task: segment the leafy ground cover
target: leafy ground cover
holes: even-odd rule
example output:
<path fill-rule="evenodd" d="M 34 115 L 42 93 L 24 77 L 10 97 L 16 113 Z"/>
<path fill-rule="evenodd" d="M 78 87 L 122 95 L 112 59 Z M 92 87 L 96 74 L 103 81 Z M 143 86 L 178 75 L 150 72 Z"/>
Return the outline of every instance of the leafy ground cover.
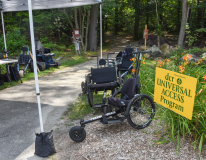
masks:
<path fill-rule="evenodd" d="M 201 155 L 201 151 L 202 147 L 206 140 L 206 98 L 205 100 L 206 94 L 206 64 L 202 62 L 206 60 L 205 58 L 200 59 L 198 63 L 190 62 L 191 55 L 187 54 L 192 52 L 190 51 L 184 51 L 180 52 L 180 50 L 176 50 L 170 58 L 170 59 L 161 60 L 157 61 L 153 68 L 151 65 L 147 65 L 147 62 L 143 65 L 140 71 L 141 81 L 143 85 L 141 89 L 142 93 L 145 93 L 153 96 L 154 92 L 155 74 L 155 67 L 159 67 L 197 78 L 196 94 L 193 113 L 192 120 L 188 120 L 187 118 L 182 117 L 170 110 L 159 105 L 158 106 L 156 117 L 158 120 L 161 127 L 161 134 L 163 135 L 157 143 L 165 143 L 169 142 L 173 140 L 176 145 L 178 150 L 180 146 L 180 136 L 186 140 L 191 140 L 191 146 L 192 144 L 195 150 L 198 146 L 199 151 L 199 155 Z"/>

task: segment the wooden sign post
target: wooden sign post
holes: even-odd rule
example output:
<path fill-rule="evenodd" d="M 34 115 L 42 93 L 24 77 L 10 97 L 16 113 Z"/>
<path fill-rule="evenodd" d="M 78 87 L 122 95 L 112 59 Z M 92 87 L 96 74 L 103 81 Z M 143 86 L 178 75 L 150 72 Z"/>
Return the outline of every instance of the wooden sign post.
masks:
<path fill-rule="evenodd" d="M 148 32 L 147 25 L 145 25 L 145 27 L 143 37 L 145 40 L 145 52 L 146 50 L 146 42 L 148 38 Z"/>

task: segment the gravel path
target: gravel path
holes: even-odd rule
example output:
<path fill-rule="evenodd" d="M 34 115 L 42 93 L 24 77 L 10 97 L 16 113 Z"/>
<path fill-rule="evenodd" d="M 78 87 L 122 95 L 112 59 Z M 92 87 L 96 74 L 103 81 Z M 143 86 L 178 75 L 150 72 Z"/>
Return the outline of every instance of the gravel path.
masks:
<path fill-rule="evenodd" d="M 75 125 L 79 126 L 79 120 L 72 121 L 67 119 L 64 123 L 58 124 L 58 128 L 54 132 L 54 139 L 57 151 L 58 152 L 49 159 L 62 160 L 98 160 L 102 159 L 109 160 L 152 160 L 150 159 L 159 160 L 167 160 L 165 159 L 174 160 L 198 160 L 198 151 L 194 151 L 191 147 L 191 143 L 182 140 L 181 145 L 180 152 L 176 152 L 176 148 L 174 142 L 169 143 L 160 145 L 154 145 L 154 141 L 159 140 L 159 137 L 153 134 L 156 130 L 160 129 L 156 121 L 153 121 L 150 126 L 142 130 L 135 130 L 128 124 L 126 120 L 120 124 L 114 124 L 104 125 L 97 121 L 92 123 L 87 124 L 85 128 L 87 136 L 85 140 L 80 143 L 76 143 L 72 141 L 69 137 L 69 130 Z M 134 45 L 138 44 L 135 42 L 130 42 L 130 40 L 125 38 L 115 37 L 115 38 L 118 43 L 114 43 L 113 47 L 109 52 L 117 52 L 123 50 L 123 47 L 130 44 Z M 203 146 L 201 160 L 206 160 L 206 144 Z M 95 115 L 89 115 L 83 119 L 87 120 Z M 111 42 L 116 42 L 111 39 L 109 38 Z M 74 124 L 71 126 L 67 126 L 69 125 Z"/>

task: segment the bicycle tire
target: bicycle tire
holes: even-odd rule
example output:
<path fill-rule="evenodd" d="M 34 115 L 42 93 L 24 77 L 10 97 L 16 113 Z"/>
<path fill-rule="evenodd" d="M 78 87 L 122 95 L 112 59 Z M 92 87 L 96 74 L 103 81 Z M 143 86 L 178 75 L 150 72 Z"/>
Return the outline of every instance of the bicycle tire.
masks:
<path fill-rule="evenodd" d="M 132 99 L 129 103 L 127 107 L 126 114 L 127 112 L 127 120 L 131 127 L 135 128 L 136 129 L 142 129 L 147 127 L 148 126 L 149 126 L 153 119 L 155 114 L 155 105 L 153 100 L 149 95 L 143 94 L 139 94 L 132 98 Z"/>

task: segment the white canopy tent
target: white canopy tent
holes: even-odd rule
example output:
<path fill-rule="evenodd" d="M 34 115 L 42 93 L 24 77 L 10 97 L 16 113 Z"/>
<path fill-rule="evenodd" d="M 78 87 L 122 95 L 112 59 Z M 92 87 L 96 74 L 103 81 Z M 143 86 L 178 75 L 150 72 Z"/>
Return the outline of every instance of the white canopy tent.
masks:
<path fill-rule="evenodd" d="M 35 64 L 36 64 L 36 58 L 35 43 L 34 38 L 33 19 L 32 10 L 44 9 L 61 8 L 74 7 L 79 6 L 96 4 L 100 3 L 100 45 L 101 59 L 102 57 L 102 10 L 101 12 L 102 8 L 101 0 L 0 0 L 0 5 L 1 13 L 2 23 L 4 38 L 5 49 L 7 49 L 6 42 L 5 31 L 4 27 L 3 12 L 19 11 L 23 11 L 28 10 L 29 14 L 30 30 L 31 42 L 34 65 L 35 83 L 36 87 L 36 91 L 38 106 L 40 125 L 41 132 L 44 132 L 43 126 L 41 109 L 40 96 L 39 86 L 38 79 L 37 68 Z"/>

